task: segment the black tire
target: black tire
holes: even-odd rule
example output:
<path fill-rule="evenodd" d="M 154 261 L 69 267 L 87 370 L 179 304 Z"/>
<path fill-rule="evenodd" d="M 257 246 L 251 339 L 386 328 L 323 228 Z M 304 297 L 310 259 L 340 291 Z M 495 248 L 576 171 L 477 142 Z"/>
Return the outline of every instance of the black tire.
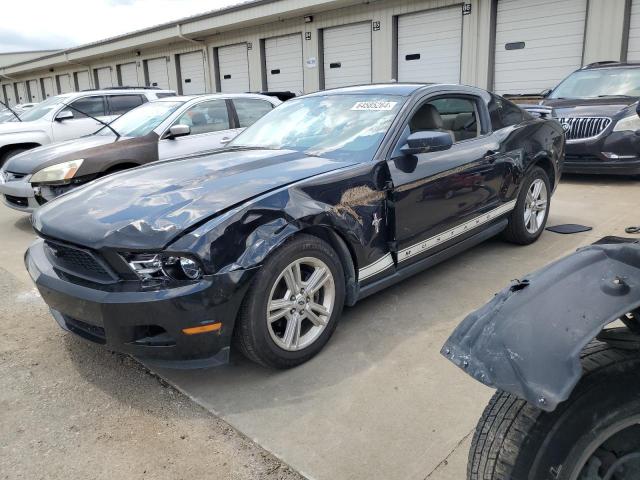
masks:
<path fill-rule="evenodd" d="M 330 338 L 337 325 L 344 304 L 345 292 L 344 274 L 340 259 L 331 246 L 324 241 L 312 235 L 301 234 L 288 241 L 269 256 L 253 280 L 241 307 L 234 333 L 234 343 L 247 358 L 263 366 L 280 369 L 291 368 L 308 361 L 321 350 Z M 321 260 L 330 270 L 334 280 L 335 292 L 333 311 L 323 331 L 314 342 L 301 350 L 289 351 L 282 348 L 272 339 L 267 326 L 266 311 L 272 287 L 285 268 L 292 262 L 303 257 L 312 257 Z"/>
<path fill-rule="evenodd" d="M 539 238 L 545 228 L 550 206 L 551 194 L 550 182 L 547 174 L 541 167 L 534 167 L 526 176 L 523 181 L 514 210 L 510 213 L 508 224 L 503 233 L 506 240 L 516 244 L 527 245 L 533 243 Z M 544 219 L 536 232 L 532 233 L 528 231 L 525 225 L 524 217 L 527 193 L 533 182 L 538 179 L 542 180 L 545 184 L 547 195 L 547 207 L 545 212 Z"/>
<path fill-rule="evenodd" d="M 15 148 L 4 153 L 0 158 L 0 167 L 2 167 L 6 161 L 15 156 L 28 150 L 31 150 L 28 148 Z"/>
<path fill-rule="evenodd" d="M 594 441 L 599 444 L 598 436 L 605 435 L 606 430 L 636 418 L 640 419 L 640 352 L 618 349 L 594 340 L 582 353 L 583 377 L 568 400 L 559 405 L 553 413 L 545 412 L 508 393 L 498 391 L 492 398 L 477 426 L 470 450 L 467 472 L 467 480 L 566 480 L 583 471 L 586 459 L 580 457 L 593 455 Z M 634 439 L 633 451 L 640 450 L 640 425 L 636 425 L 625 432 Z"/>

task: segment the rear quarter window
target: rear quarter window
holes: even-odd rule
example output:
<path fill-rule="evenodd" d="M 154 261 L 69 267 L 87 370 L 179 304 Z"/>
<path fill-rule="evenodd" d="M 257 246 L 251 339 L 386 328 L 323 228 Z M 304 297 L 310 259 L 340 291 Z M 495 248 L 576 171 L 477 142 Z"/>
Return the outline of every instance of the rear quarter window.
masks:
<path fill-rule="evenodd" d="M 273 109 L 273 105 L 269 102 L 264 100 L 249 98 L 236 98 L 232 100 L 236 111 L 240 127 L 244 128 L 250 126 L 267 113 Z"/>
<path fill-rule="evenodd" d="M 110 107 L 110 111 L 112 115 L 121 115 L 138 106 L 146 102 L 146 98 L 141 95 L 114 95 L 112 96 L 108 96 L 108 100 Z"/>
<path fill-rule="evenodd" d="M 529 117 L 527 113 L 515 104 L 499 96 L 493 95 L 491 101 L 488 106 L 490 116 L 493 130 L 497 130 L 521 123 Z"/>

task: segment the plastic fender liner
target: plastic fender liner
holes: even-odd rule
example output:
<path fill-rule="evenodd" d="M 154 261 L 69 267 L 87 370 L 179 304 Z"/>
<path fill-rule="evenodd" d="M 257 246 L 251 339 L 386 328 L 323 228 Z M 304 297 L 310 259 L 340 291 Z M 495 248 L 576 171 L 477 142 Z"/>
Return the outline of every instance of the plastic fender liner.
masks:
<path fill-rule="evenodd" d="M 567 399 L 582 376 L 580 352 L 607 325 L 640 306 L 640 243 L 610 243 L 587 246 L 570 255 L 550 264 L 505 288 L 483 307 L 467 316 L 455 330 L 443 347 L 441 353 L 481 383 L 512 393 L 544 410 L 553 411 L 559 403 Z"/>

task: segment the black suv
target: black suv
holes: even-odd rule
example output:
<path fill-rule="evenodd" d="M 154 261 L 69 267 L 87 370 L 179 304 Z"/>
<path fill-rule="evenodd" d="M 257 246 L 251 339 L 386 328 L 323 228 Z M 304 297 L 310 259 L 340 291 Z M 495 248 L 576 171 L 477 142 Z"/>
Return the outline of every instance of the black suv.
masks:
<path fill-rule="evenodd" d="M 566 157 L 563 170 L 568 173 L 629 174 L 640 174 L 640 118 L 636 111 L 640 94 L 640 63 L 600 62 L 588 65 L 572 73 L 546 95 L 541 104 L 553 108 L 553 115 L 564 127 L 566 138 Z"/>

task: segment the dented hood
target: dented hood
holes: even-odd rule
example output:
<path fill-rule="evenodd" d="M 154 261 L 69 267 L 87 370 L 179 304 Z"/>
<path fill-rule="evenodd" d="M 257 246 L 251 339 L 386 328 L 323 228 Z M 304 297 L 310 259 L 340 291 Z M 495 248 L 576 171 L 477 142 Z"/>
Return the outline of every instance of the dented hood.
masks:
<path fill-rule="evenodd" d="M 561 402 L 568 398 L 582 375 L 580 355 L 585 346 L 599 334 L 604 327 L 640 306 L 640 243 L 616 243 L 625 239 L 603 239 L 602 244 L 588 246 L 517 281 L 497 294 L 490 302 L 464 319 L 444 345 L 442 354 L 470 375 L 485 385 L 512 393 L 543 410 L 552 411 Z"/>
<path fill-rule="evenodd" d="M 42 235 L 97 249 L 106 248 L 141 250 L 163 248 L 186 229 L 253 197 L 303 179 L 350 165 L 348 162 L 308 156 L 299 152 L 283 150 L 254 150 L 225 150 L 211 154 L 161 162 L 112 175 L 66 194 L 38 209 L 33 216 L 34 227 Z"/>

